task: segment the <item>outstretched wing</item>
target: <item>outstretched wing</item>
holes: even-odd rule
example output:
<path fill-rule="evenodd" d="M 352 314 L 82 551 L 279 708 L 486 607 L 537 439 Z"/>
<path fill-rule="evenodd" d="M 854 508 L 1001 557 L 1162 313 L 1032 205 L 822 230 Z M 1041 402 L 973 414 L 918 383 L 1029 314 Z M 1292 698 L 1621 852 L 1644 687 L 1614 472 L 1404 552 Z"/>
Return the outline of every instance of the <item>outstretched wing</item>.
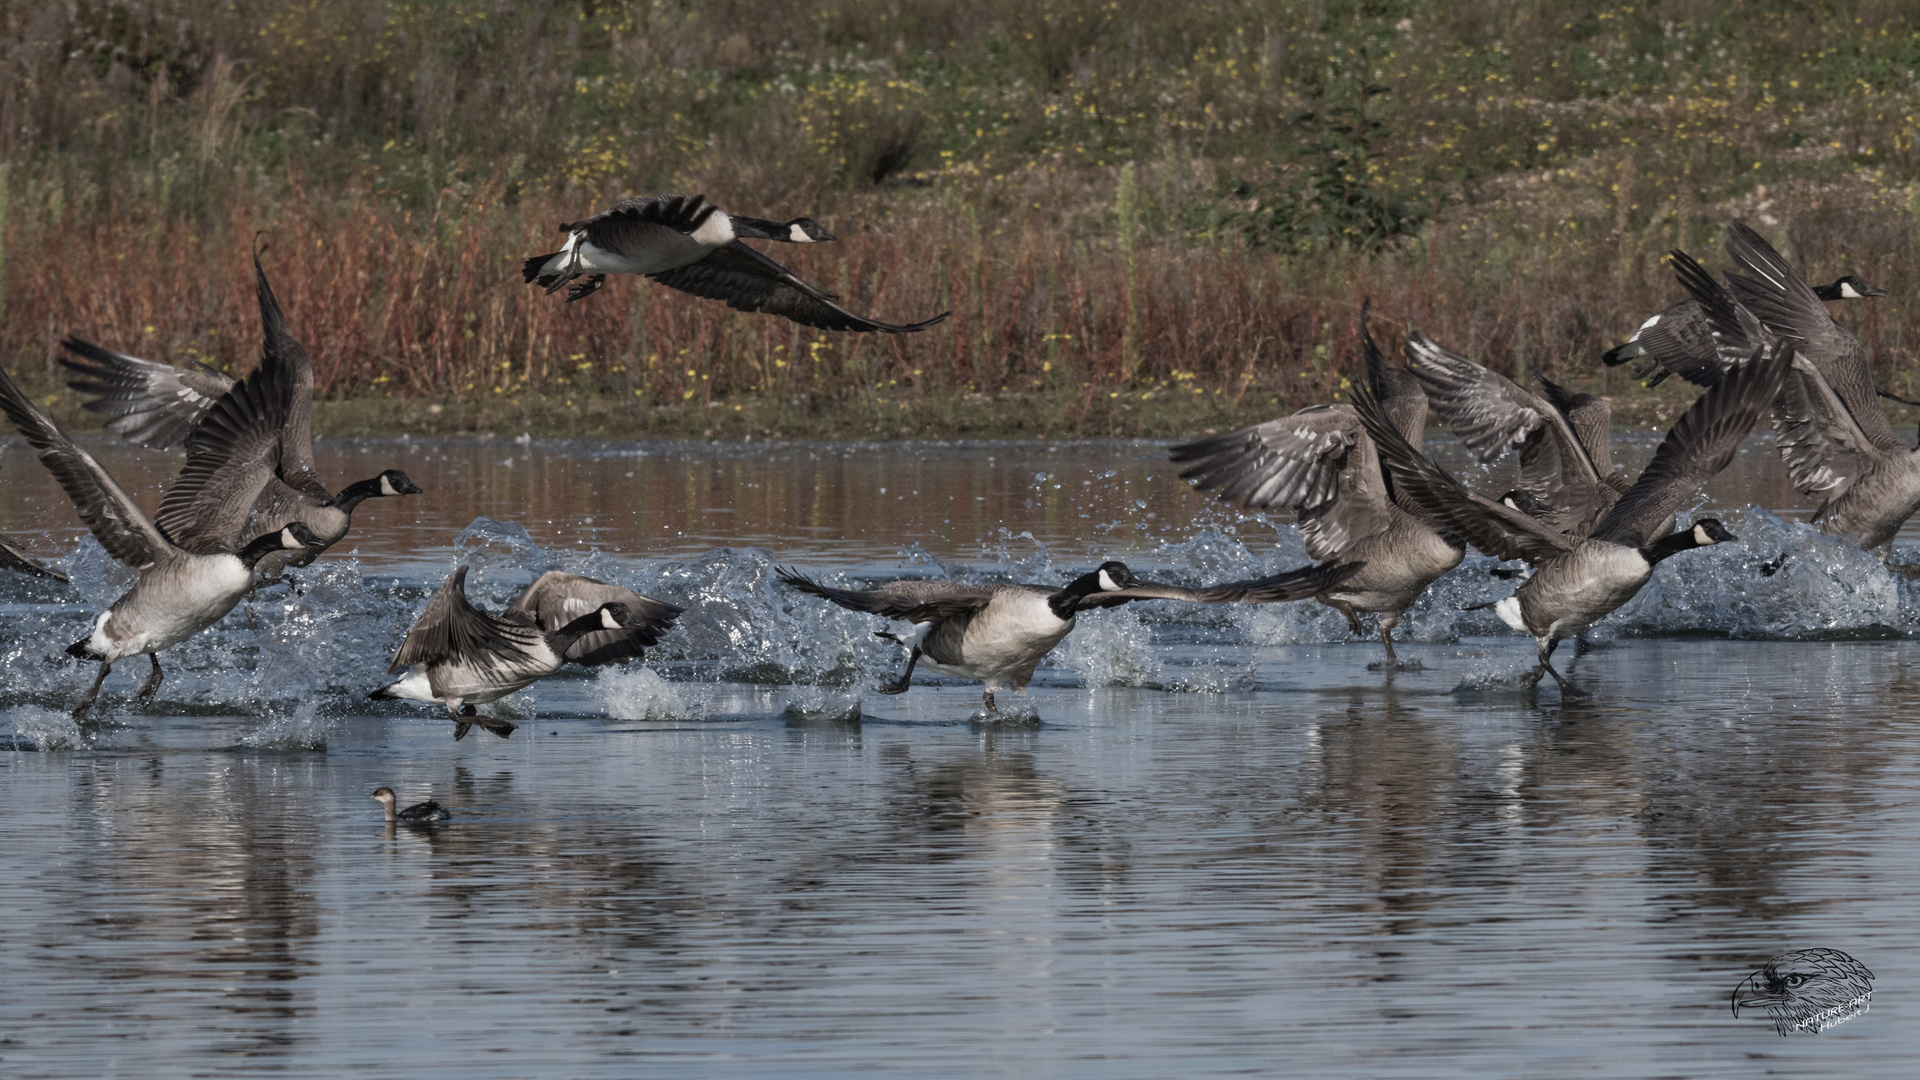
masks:
<path fill-rule="evenodd" d="M 1381 463 L 1400 497 L 1412 503 L 1420 514 L 1437 527 L 1462 537 L 1483 553 L 1504 559 L 1521 558 L 1537 564 L 1571 551 L 1577 540 L 1509 507 L 1472 493 L 1399 435 L 1370 393 L 1356 390 L 1354 403 L 1357 413 L 1378 447 Z"/>
<path fill-rule="evenodd" d="M 256 251 L 254 255 L 257 300 L 262 322 L 263 354 L 259 370 L 276 372 L 275 378 L 286 380 L 290 393 L 287 415 L 281 429 L 278 476 L 288 486 L 315 502 L 324 502 L 333 497 L 316 473 L 312 448 L 312 416 L 315 379 L 310 356 L 289 329 L 287 321 L 268 282 Z"/>
<path fill-rule="evenodd" d="M 172 548 L 166 537 L 96 461 L 76 445 L 22 393 L 5 370 L 0 370 L 0 406 L 73 502 L 79 515 L 104 549 L 116 559 L 138 569 L 153 565 Z"/>
<path fill-rule="evenodd" d="M 220 398 L 187 440 L 187 461 L 163 499 L 154 522 L 180 547 L 196 555 L 237 551 L 256 502 L 279 465 L 282 439 L 293 390 L 285 365 L 263 365 Z"/>
<path fill-rule="evenodd" d="M 1747 361 L 1727 373 L 1716 386 L 1703 393 L 1671 428 L 1646 469 L 1595 528 L 1593 537 L 1638 548 L 1644 546 L 1658 524 L 1670 517 L 1695 489 L 1722 470 L 1731 460 L 1741 442 L 1764 411 L 1773 403 L 1794 357 L 1794 346 L 1783 341 L 1776 349 L 1757 346 Z"/>
<path fill-rule="evenodd" d="M 109 350 L 71 336 L 60 343 L 71 356 L 60 357 L 60 363 L 78 376 L 67 383 L 75 391 L 99 396 L 83 404 L 84 409 L 113 417 L 106 429 L 120 437 L 158 449 L 168 449 L 183 442 L 217 400 L 233 386 L 235 380 L 197 361 L 190 367 L 177 367 Z"/>
<path fill-rule="evenodd" d="M 1337 560 L 1356 543 L 1389 527 L 1392 512 L 1372 444 L 1349 404 L 1310 406 L 1289 416 L 1221 435 L 1209 437 L 1172 448 L 1171 461 L 1191 466 L 1180 474 L 1198 489 L 1212 491 L 1223 501 L 1256 510 L 1287 508 L 1297 511 L 1309 555 L 1318 561 Z"/>
<path fill-rule="evenodd" d="M 1879 403 L 1865 350 L 1855 338 L 1835 321 L 1804 279 L 1763 237 L 1740 221 L 1729 223 L 1727 252 L 1747 273 L 1730 272 L 1726 275 L 1731 292 L 1773 333 L 1795 345 L 1797 351 L 1811 360 L 1876 448 L 1887 452 L 1903 449 Z"/>
<path fill-rule="evenodd" d="M 1207 604 L 1288 602 L 1310 597 L 1338 585 L 1365 566 L 1362 562 L 1310 566 L 1262 578 L 1197 589 L 1142 582 L 1117 590 L 1095 592 L 1083 597 L 1076 606 L 1079 610 L 1111 607 L 1138 600 L 1165 599 Z"/>
<path fill-rule="evenodd" d="M 468 567 L 463 565 L 450 574 L 432 597 L 395 654 L 388 673 L 395 674 L 416 663 L 431 664 L 454 661 L 500 676 L 499 682 L 514 682 L 519 676 L 532 648 L 543 639 L 543 632 L 530 622 L 508 621 L 496 618 L 474 608 L 463 593 Z"/>
<path fill-rule="evenodd" d="M 790 569 L 776 568 L 776 573 L 782 582 L 803 592 L 819 596 L 848 609 L 916 623 L 935 622 L 976 613 L 986 607 L 995 594 L 997 588 L 942 581 L 894 581 L 876 590 L 848 590 L 822 585 Z"/>
<path fill-rule="evenodd" d="M 621 630 L 599 630 L 580 637 L 567 651 L 564 659 L 591 667 L 643 657 L 644 648 L 653 646 L 685 609 L 589 577 L 551 570 L 541 575 L 508 606 L 505 615 L 521 614 L 530 618 L 542 629 L 551 633 L 613 601 L 625 604 L 629 612 L 627 625 Z"/>
<path fill-rule="evenodd" d="M 69 580 L 68 575 L 32 557 L 22 548 L 8 537 L 0 536 L 0 568 L 30 575 L 45 576 L 64 582 Z"/>
<path fill-rule="evenodd" d="M 837 331 L 902 333 L 917 332 L 946 320 L 952 312 L 945 312 L 920 322 L 902 325 L 886 323 L 854 314 L 833 302 L 829 295 L 797 277 L 769 257 L 736 240 L 685 266 L 648 276 L 659 283 L 700 297 L 725 301 L 731 309 L 782 316 L 803 325 Z"/>

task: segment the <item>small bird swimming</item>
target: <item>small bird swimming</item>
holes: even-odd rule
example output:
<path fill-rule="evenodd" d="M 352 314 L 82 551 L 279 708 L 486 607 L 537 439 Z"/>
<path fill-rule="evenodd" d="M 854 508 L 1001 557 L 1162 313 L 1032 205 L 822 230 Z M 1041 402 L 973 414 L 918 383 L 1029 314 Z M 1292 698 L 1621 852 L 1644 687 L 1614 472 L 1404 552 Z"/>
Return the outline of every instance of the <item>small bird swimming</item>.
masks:
<path fill-rule="evenodd" d="M 381 786 L 368 797 L 379 801 L 384 805 L 386 821 L 413 824 L 425 824 L 451 820 L 452 814 L 435 801 L 430 800 L 396 811 L 397 798 L 391 787 Z"/>
<path fill-rule="evenodd" d="M 1784 1037 L 1794 1032 L 1816 1034 L 1868 1011 L 1874 974 L 1850 954 L 1831 948 L 1810 948 L 1782 954 L 1742 980 L 1732 995 L 1732 1012 L 1737 1018 L 1742 1008 L 1763 1008 L 1775 1022 L 1776 1031 Z"/>
<path fill-rule="evenodd" d="M 909 622 L 916 627 L 910 637 L 879 631 L 875 635 L 910 646 L 907 667 L 898 680 L 878 688 L 884 694 L 906 693 L 915 665 L 921 662 L 938 674 L 983 683 L 986 712 L 998 714 L 994 691 L 1004 687 L 1023 692 L 1040 661 L 1074 629 L 1077 612 L 1091 608 L 1110 607 L 1138 600 L 1167 599 L 1201 603 L 1282 602 L 1309 597 L 1360 572 L 1364 563 L 1318 565 L 1265 578 L 1200 589 L 1153 584 L 1137 578 L 1123 562 L 1108 561 L 1059 588 L 1034 584 L 975 585 L 939 580 L 895 581 L 874 590 L 849 590 L 823 585 L 789 569 L 776 570 L 782 583 L 846 608 Z"/>
<path fill-rule="evenodd" d="M 806 326 L 837 331 L 904 333 L 918 332 L 949 318 L 950 311 L 916 323 L 896 325 L 857 315 L 833 302 L 838 298 L 804 281 L 767 256 L 740 241 L 746 238 L 805 244 L 836 239 L 808 217 L 781 223 L 725 213 L 699 194 L 627 199 L 600 215 L 559 225 L 568 238 L 560 251 L 531 257 L 523 265 L 523 279 L 551 293 L 573 282 L 565 299 L 573 302 L 598 291 L 610 273 L 643 275 L 671 288 L 705 298 L 721 300 L 736 310 L 779 315 Z"/>

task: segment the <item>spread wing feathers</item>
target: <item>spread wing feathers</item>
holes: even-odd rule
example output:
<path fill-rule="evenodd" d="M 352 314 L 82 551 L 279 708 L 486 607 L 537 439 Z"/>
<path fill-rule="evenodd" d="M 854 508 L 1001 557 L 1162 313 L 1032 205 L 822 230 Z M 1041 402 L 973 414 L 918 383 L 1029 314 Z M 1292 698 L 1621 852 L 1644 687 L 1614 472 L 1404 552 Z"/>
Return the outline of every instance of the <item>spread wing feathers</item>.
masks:
<path fill-rule="evenodd" d="M 779 568 L 776 573 L 783 583 L 852 610 L 918 623 L 939 621 L 976 613 L 986 608 L 996 594 L 1007 586 L 979 586 L 953 582 L 925 580 L 892 582 L 871 591 L 847 590 L 822 585 L 791 570 Z M 1054 590 L 1038 589 L 1043 595 L 1051 595 Z"/>
<path fill-rule="evenodd" d="M 593 217 L 560 226 L 563 232 L 582 231 L 589 242 L 604 250 L 619 252 L 645 251 L 649 235 L 659 229 L 668 229 L 684 234 L 696 232 L 719 209 L 702 195 L 672 195 L 624 200 L 609 210 Z"/>
<path fill-rule="evenodd" d="M 1423 442 L 1428 403 L 1423 385 L 1411 372 L 1391 364 L 1372 336 L 1368 320 L 1370 303 L 1363 302 L 1361 317 L 1362 344 L 1369 387 L 1405 438 L 1418 448 Z"/>
<path fill-rule="evenodd" d="M 0 536 L 0 568 L 30 575 L 45 576 L 64 582 L 69 581 L 68 575 L 32 557 L 22 548 L 8 537 Z"/>
<path fill-rule="evenodd" d="M 0 369 L 0 406 L 73 502 L 78 513 L 103 548 L 116 559 L 135 568 L 146 568 L 162 558 L 172 547 L 166 537 L 105 470 L 24 396 L 8 374 Z"/>
<path fill-rule="evenodd" d="M 488 674 L 503 676 L 499 682 L 512 682 L 534 658 L 533 651 L 544 645 L 545 633 L 531 622 L 493 617 L 473 607 L 463 592 L 468 566 L 461 566 L 448 576 L 409 631 L 395 655 L 389 674 L 399 673 L 414 663 L 458 662 Z"/>
<path fill-rule="evenodd" d="M 281 440 L 293 391 L 285 365 L 263 365 L 220 398 L 186 442 L 187 461 L 162 501 L 154 522 L 180 547 L 196 555 L 237 551 L 244 538 L 244 531 L 256 502 L 280 464 Z"/>
<path fill-rule="evenodd" d="M 1679 282 L 1692 296 L 1700 311 L 1716 350 L 1716 366 L 1721 375 L 1746 361 L 1756 346 L 1772 346 L 1778 339 L 1739 300 L 1687 253 L 1675 248 L 1669 255 Z"/>
<path fill-rule="evenodd" d="M 948 319 L 949 311 L 917 323 L 897 325 L 859 316 L 833 302 L 828 294 L 798 278 L 774 260 L 735 239 L 687 266 L 648 275 L 658 283 L 704 298 L 722 300 L 733 309 L 781 316 L 806 326 L 839 331 L 917 332 Z"/>
<path fill-rule="evenodd" d="M 1401 498 L 1414 504 L 1418 513 L 1437 527 L 1461 537 L 1483 553 L 1504 559 L 1520 558 L 1537 564 L 1570 552 L 1578 540 L 1537 521 L 1527 515 L 1469 491 L 1398 434 L 1370 394 L 1355 393 L 1357 414 L 1379 448 L 1381 464 Z"/>
<path fill-rule="evenodd" d="M 1748 273 L 1728 272 L 1727 277 L 1732 292 L 1770 331 L 1795 345 L 1796 349 L 1812 361 L 1876 447 L 1889 451 L 1901 445 L 1878 402 L 1865 350 L 1856 339 L 1835 321 L 1805 281 L 1766 240 L 1742 222 L 1730 222 L 1726 252 Z"/>
<path fill-rule="evenodd" d="M 1510 447 L 1518 450 L 1521 488 L 1556 509 L 1555 528 L 1569 526 L 1561 517 L 1583 518 L 1589 509 L 1609 496 L 1603 493 L 1599 470 L 1561 412 L 1547 401 L 1477 363 L 1452 353 L 1417 333 L 1409 337 L 1407 347 L 1411 370 L 1426 386 L 1436 412 L 1482 461 L 1492 461 Z"/>
<path fill-rule="evenodd" d="M 1593 537 L 1638 548 L 1644 546 L 1656 527 L 1676 511 L 1683 500 L 1730 462 L 1741 441 L 1774 401 L 1795 354 L 1791 344 L 1770 350 L 1757 345 L 1747 361 L 1728 373 L 1719 384 L 1702 394 L 1672 427 L 1643 473 L 1595 528 Z"/>
<path fill-rule="evenodd" d="M 1611 472 L 1611 405 L 1605 398 L 1582 392 L 1572 391 L 1548 379 L 1536 365 L 1532 372 L 1545 393 L 1547 402 L 1563 416 L 1588 457 L 1599 470 L 1602 466 Z"/>
<path fill-rule="evenodd" d="M 1773 423 L 1781 455 L 1795 489 L 1806 496 L 1828 502 L 1845 493 L 1861 475 L 1876 465 L 1880 456 L 1816 368 L 1804 357 L 1797 357 L 1784 379 L 1773 412 Z"/>
<path fill-rule="evenodd" d="M 1123 589 L 1090 593 L 1076 605 L 1079 610 L 1111 607 L 1138 600 L 1165 599 L 1207 604 L 1288 602 L 1310 597 L 1340 584 L 1364 567 L 1362 562 L 1310 566 L 1262 578 L 1197 589 L 1141 582 Z"/>
<path fill-rule="evenodd" d="M 311 428 L 315 380 L 311 360 L 303 346 L 294 338 L 265 274 L 256 251 L 254 257 L 257 296 L 261 317 L 264 344 L 260 370 L 279 372 L 290 388 L 288 411 L 280 433 L 281 444 L 278 473 L 287 485 L 322 503 L 333 496 L 315 472 Z"/>
<path fill-rule="evenodd" d="M 84 402 L 83 409 L 114 417 L 106 428 L 119 437 L 158 449 L 169 449 L 183 442 L 216 400 L 231 388 L 235 380 L 198 361 L 185 368 L 134 357 L 97 346 L 71 336 L 60 343 L 72 356 L 60 357 L 60 363 L 78 376 L 67 383 L 79 393 L 98 395 L 95 400 Z"/>
<path fill-rule="evenodd" d="M 1255 510 L 1283 507 L 1306 510 L 1332 501 L 1339 492 L 1339 474 L 1346 468 L 1349 452 L 1364 436 L 1350 405 L 1314 405 L 1280 419 L 1173 447 L 1169 458 L 1177 464 L 1191 464 L 1180 475 L 1200 490 L 1213 491 L 1219 500 Z"/>
<path fill-rule="evenodd" d="M 1717 354 L 1709 325 L 1697 301 L 1689 299 L 1666 309 L 1650 319 L 1635 333 L 1632 342 L 1639 350 L 1632 355 L 1645 356 L 1649 364 L 1636 374 L 1650 387 L 1656 386 L 1671 374 L 1702 387 L 1715 385 L 1724 372 L 1724 366 Z M 1631 358 L 1616 350 L 1603 358 L 1611 366 Z"/>
<path fill-rule="evenodd" d="M 589 577 L 558 571 L 549 571 L 541 575 L 508 606 L 506 615 L 526 615 L 545 631 L 552 632 L 594 612 L 607 603 L 620 602 L 629 609 L 628 623 L 623 630 L 597 630 L 576 640 L 564 655 L 566 660 L 592 666 L 640 658 L 644 649 L 655 644 L 685 609 Z"/>

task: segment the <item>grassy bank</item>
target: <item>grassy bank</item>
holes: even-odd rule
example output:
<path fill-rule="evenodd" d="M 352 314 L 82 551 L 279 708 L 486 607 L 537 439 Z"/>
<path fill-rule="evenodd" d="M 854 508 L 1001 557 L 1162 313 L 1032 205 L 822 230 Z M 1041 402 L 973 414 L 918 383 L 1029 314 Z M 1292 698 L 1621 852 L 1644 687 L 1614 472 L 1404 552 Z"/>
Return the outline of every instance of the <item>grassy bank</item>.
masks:
<path fill-rule="evenodd" d="M 1750 218 L 1818 278 L 1856 270 L 1894 294 L 1843 313 L 1872 350 L 1882 385 L 1914 397 L 1920 207 L 1920 20 L 1903 5 L 1865 3 L 1838 13 L 1782 2 L 1695 4 L 1202 3 L 1169 22 L 1147 3 L 887 4 L 854 0 L 774 13 L 745 4 L 248 4 L 170 0 L 137 6 L 109 1 L 9 12 L 0 89 L 0 358 L 46 397 L 57 391 L 56 340 L 70 332 L 141 355 L 246 370 L 258 341 L 245 263 L 254 234 L 297 330 L 313 346 L 326 429 L 715 436 L 1162 435 L 1247 422 L 1335 395 L 1358 367 L 1357 310 L 1370 297 L 1386 331 L 1411 326 L 1511 374 L 1531 367 L 1612 395 L 1635 427 L 1671 413 L 1674 392 L 1646 397 L 1596 358 L 1677 293 L 1660 257 L 1675 245 L 1710 256 L 1728 216 Z M 899 322 L 951 309 L 946 325 L 906 338 L 819 333 L 625 279 L 572 306 L 522 285 L 519 261 L 556 245 L 554 227 L 628 193 L 694 189 L 748 213 L 817 216 L 840 241 L 778 254 L 856 309 Z"/>

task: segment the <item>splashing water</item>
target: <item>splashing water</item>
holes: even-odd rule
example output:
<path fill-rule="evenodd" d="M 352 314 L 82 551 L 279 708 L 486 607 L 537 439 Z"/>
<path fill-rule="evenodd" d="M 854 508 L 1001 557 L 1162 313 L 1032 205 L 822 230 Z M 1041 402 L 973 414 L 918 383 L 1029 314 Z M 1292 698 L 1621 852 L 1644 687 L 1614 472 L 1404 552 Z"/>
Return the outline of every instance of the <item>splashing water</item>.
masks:
<path fill-rule="evenodd" d="M 4 715 L 4 738 L 8 749 L 19 751 L 32 750 L 46 751 L 75 749 L 85 745 L 85 735 L 70 713 L 35 705 L 19 705 L 7 710 Z"/>
<path fill-rule="evenodd" d="M 650 668 L 613 666 L 601 669 L 594 686 L 593 696 L 609 718 L 633 720 L 704 720 L 709 714 L 713 698 L 713 689 L 670 683 Z"/>

